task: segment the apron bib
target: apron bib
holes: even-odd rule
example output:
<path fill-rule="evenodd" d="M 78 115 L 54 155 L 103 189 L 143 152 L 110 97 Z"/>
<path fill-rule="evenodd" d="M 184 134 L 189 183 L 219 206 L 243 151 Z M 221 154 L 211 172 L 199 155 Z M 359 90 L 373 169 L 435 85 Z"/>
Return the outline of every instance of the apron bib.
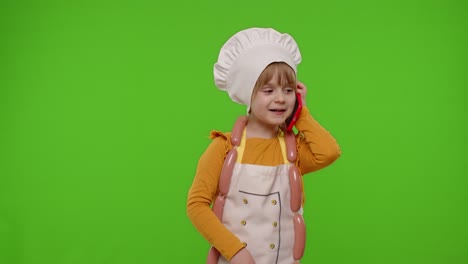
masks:
<path fill-rule="evenodd" d="M 294 165 L 297 158 L 296 141 L 294 133 L 290 131 L 278 136 L 284 163 L 276 166 L 266 166 L 241 163 L 245 147 L 246 137 L 245 125 L 249 119 L 245 116 L 241 116 L 236 122 L 232 131 L 231 140 L 233 147 L 226 156 L 220 176 L 218 188 L 218 195 L 212 207 L 213 212 L 224 225 L 240 239 L 252 255 L 257 264 L 298 264 L 304 253 L 306 232 L 302 211 L 302 180 L 299 169 Z M 207 264 L 228 264 L 227 260 L 212 245 L 207 258 Z"/>
<path fill-rule="evenodd" d="M 238 154 L 231 178 L 228 195 L 226 197 L 223 214 L 223 224 L 243 242 L 252 255 L 257 264 L 290 264 L 294 262 L 293 256 L 294 234 L 293 213 L 290 209 L 289 163 L 286 157 L 286 153 L 284 137 L 279 136 L 280 143 L 284 164 L 273 166 L 264 166 L 241 163 L 245 146 L 245 129 L 240 144 L 237 150 Z M 218 263 L 223 264 L 229 263 L 220 255 Z"/>

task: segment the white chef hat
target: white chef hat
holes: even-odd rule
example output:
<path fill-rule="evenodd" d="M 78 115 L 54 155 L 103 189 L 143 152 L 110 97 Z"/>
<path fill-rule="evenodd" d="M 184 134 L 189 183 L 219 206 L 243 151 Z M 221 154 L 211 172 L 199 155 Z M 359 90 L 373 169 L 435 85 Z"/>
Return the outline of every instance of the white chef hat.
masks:
<path fill-rule="evenodd" d="M 297 66 L 301 61 L 301 55 L 298 47 L 294 39 L 289 35 L 284 33 L 280 33 L 273 29 L 269 28 L 250 28 L 241 31 L 232 36 L 223 46 L 220 51 L 218 59 L 214 66 L 214 77 L 216 86 L 221 90 L 227 92 L 232 100 L 237 103 L 246 105 L 250 109 L 251 98 L 254 87 L 258 78 L 264 69 L 270 64 L 274 62 L 285 62 L 297 73 Z"/>

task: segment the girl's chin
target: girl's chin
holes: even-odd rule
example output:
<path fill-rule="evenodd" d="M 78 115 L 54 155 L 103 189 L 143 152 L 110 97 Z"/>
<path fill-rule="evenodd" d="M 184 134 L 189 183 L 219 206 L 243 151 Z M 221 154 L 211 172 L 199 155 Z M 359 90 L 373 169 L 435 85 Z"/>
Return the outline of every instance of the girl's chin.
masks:
<path fill-rule="evenodd" d="M 281 119 L 282 120 L 276 120 L 269 123 L 273 126 L 281 126 L 285 124 L 285 120 Z"/>

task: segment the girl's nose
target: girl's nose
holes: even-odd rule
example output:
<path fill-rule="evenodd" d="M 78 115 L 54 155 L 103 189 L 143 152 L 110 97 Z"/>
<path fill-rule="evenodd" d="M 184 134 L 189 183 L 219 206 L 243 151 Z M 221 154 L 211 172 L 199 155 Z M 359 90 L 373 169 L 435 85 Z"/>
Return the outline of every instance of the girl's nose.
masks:
<path fill-rule="evenodd" d="M 275 101 L 278 102 L 284 102 L 284 94 L 282 92 L 278 92 L 275 97 Z"/>

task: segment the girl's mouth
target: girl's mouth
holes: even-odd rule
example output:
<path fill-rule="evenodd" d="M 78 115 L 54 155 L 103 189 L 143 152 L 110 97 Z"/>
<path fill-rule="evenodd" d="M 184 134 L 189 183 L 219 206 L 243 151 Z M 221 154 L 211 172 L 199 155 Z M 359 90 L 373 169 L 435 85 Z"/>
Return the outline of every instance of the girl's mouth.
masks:
<path fill-rule="evenodd" d="M 283 109 L 270 109 L 268 110 L 276 114 L 282 114 L 287 110 Z"/>

